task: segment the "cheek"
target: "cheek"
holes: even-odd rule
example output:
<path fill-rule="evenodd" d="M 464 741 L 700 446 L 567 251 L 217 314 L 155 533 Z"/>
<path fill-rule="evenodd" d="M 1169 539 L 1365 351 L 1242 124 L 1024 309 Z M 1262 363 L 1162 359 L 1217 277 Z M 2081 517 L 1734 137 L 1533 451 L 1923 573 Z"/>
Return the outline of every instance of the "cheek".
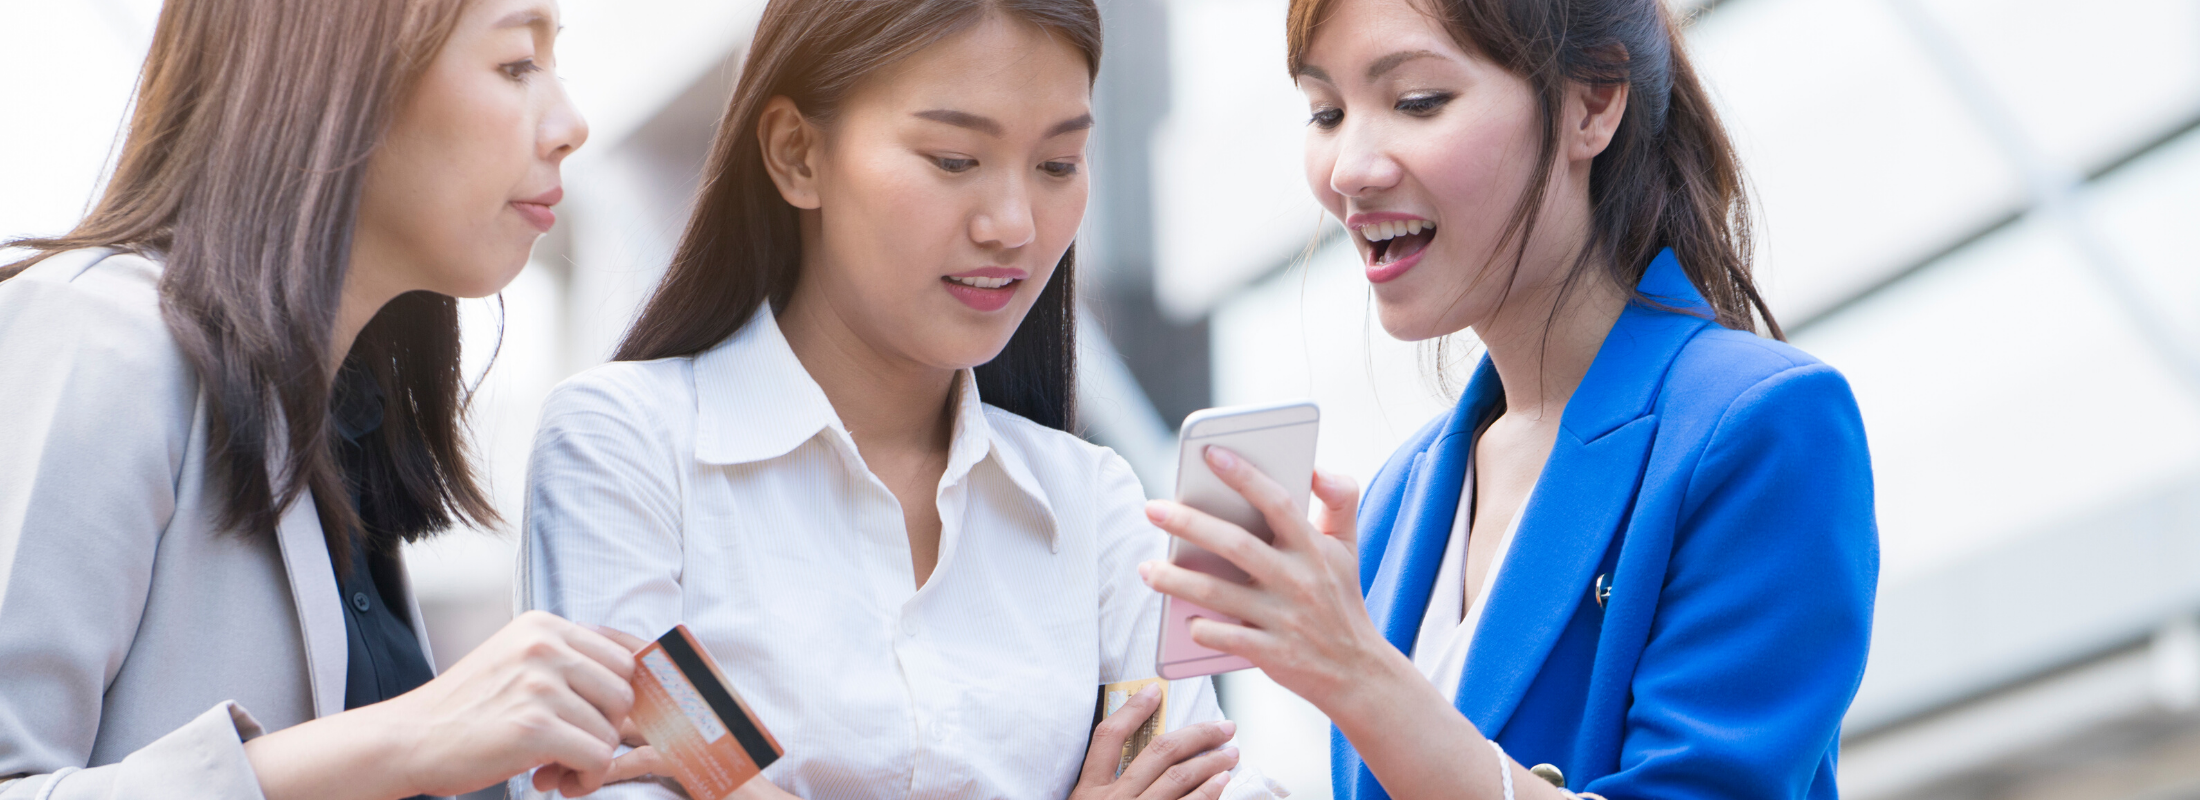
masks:
<path fill-rule="evenodd" d="M 962 231 L 959 226 L 958 201 L 928 172 L 937 169 L 919 159 L 887 156 L 848 164 L 822 196 L 828 235 L 840 239 L 827 245 L 830 251 L 842 254 L 861 270 L 882 273 L 871 277 L 936 280 L 935 270 Z"/>
<path fill-rule="evenodd" d="M 1439 239 L 1454 246 L 1471 245 L 1484 249 L 1495 246 L 1524 192 L 1536 161 L 1533 142 L 1523 144 L 1509 131 L 1492 125 L 1469 122 L 1423 139 L 1403 160 L 1410 160 L 1408 167 L 1430 194 L 1449 233 Z"/>

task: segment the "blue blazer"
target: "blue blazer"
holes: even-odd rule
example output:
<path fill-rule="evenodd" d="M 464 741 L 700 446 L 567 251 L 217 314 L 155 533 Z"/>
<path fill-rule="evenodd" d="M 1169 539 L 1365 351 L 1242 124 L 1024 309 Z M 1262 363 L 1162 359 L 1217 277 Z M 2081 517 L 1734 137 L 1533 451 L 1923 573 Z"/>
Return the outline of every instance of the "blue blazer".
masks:
<path fill-rule="evenodd" d="M 1871 477 L 1864 433 L 1852 394 L 1840 373 L 1789 345 L 1719 326 L 1669 249 L 1650 264 L 1638 289 L 1666 309 L 1635 301 L 1619 317 L 1565 411 L 1559 436 L 1495 581 L 1457 691 L 1457 710 L 1522 764 L 1555 763 L 1571 788 L 1612 798 L 1836 798 L 1835 767 L 1840 725 L 1865 667 L 1878 564 Z M 1395 454 L 1370 483 L 1360 509 L 1361 584 L 1372 620 L 1391 644 L 1410 655 L 1453 523 L 1475 426 L 1502 396 L 1499 376 L 1485 357 L 1454 411 L 1423 429 Z M 1389 797 L 1348 741 L 1336 735 L 1332 763 L 1336 797 L 1358 800 Z M 1602 604 L 1591 594 L 1599 576 L 1608 576 L 1609 596 Z"/>

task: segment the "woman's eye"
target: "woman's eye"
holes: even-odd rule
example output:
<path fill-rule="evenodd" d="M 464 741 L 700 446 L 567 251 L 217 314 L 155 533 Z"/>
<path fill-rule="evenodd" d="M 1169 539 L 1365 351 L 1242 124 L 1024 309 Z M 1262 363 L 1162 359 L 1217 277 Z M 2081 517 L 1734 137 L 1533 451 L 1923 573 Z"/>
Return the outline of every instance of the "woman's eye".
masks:
<path fill-rule="evenodd" d="M 933 160 L 938 167 L 949 173 L 961 173 L 977 167 L 978 163 L 975 159 L 950 157 L 935 157 Z"/>
<path fill-rule="evenodd" d="M 1418 116 L 1425 116 L 1433 114 L 1455 97 L 1451 93 L 1443 92 L 1408 95 L 1400 99 L 1394 105 L 1395 110 Z"/>
<path fill-rule="evenodd" d="M 1074 162 L 1054 161 L 1041 163 L 1040 169 L 1048 175 L 1054 177 L 1069 177 L 1077 174 L 1077 166 Z"/>
<path fill-rule="evenodd" d="M 1343 110 L 1332 107 L 1317 108 L 1310 117 L 1310 124 L 1324 130 L 1334 129 L 1343 120 Z"/>
<path fill-rule="evenodd" d="M 528 58 L 499 65 L 499 69 L 508 77 L 516 81 L 522 80 L 529 74 L 539 71 L 541 67 L 535 63 L 534 59 Z"/>

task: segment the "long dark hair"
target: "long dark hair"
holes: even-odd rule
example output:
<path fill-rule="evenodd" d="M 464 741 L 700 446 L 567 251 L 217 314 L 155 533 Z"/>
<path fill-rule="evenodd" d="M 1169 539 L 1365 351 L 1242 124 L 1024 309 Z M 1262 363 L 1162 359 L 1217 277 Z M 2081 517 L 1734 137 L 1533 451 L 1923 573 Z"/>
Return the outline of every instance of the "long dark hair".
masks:
<path fill-rule="evenodd" d="M 1569 288 L 1601 264 L 1615 284 L 1631 291 L 1661 249 L 1672 247 L 1692 283 L 1710 304 L 1719 325 L 1753 331 L 1759 319 L 1773 338 L 1785 336 L 1753 281 L 1748 199 L 1738 157 L 1686 54 L 1672 13 L 1662 0 L 1425 0 L 1422 7 L 1441 18 L 1461 48 L 1484 56 L 1527 81 L 1538 97 L 1544 131 L 1535 172 L 1509 223 L 1505 241 L 1524 248 L 1543 201 L 1560 135 L 1560 108 L 1570 84 L 1629 87 L 1627 105 L 1611 142 L 1592 162 L 1590 181 L 1591 224 L 1588 243 L 1565 280 Z M 1288 69 L 1297 76 L 1314 35 L 1335 0 L 1291 0 L 1287 21 Z"/>
<path fill-rule="evenodd" d="M 697 354 L 735 334 L 766 301 L 783 307 L 796 285 L 802 255 L 796 210 L 783 199 L 766 171 L 757 131 L 763 109 L 774 96 L 787 96 L 806 118 L 825 125 L 834 119 L 848 92 L 867 76 L 998 13 L 1039 26 L 1064 38 L 1081 52 L 1096 75 L 1101 51 L 1101 21 L 1092 0 L 772 0 L 764 11 L 739 81 L 718 129 L 692 216 L 665 276 L 617 350 L 616 360 L 645 360 Z M 975 369 L 981 395 L 990 403 L 1056 429 L 1071 430 L 1075 423 L 1075 250 L 1072 246 L 999 356 Z"/>
<path fill-rule="evenodd" d="M 211 411 L 210 469 L 225 492 L 220 521 L 247 536 L 273 536 L 283 509 L 310 488 L 335 562 L 349 564 L 352 534 L 364 526 L 347 498 L 354 487 L 373 500 L 371 546 L 386 547 L 445 528 L 461 517 L 480 523 L 497 517 L 470 473 L 460 422 L 466 395 L 460 371 L 458 315 L 454 299 L 421 291 L 397 297 L 364 327 L 341 367 L 370 377 L 385 399 L 384 424 L 368 443 L 362 486 L 348 486 L 338 462 L 331 413 L 331 348 L 367 163 L 398 107 L 446 41 L 466 0 L 168 0 L 163 6 L 114 175 L 94 209 L 67 235 L 12 242 L 39 252 L 0 271 L 2 281 L 65 249 L 107 246 L 164 260 L 159 287 L 164 320 L 196 374 Z"/>

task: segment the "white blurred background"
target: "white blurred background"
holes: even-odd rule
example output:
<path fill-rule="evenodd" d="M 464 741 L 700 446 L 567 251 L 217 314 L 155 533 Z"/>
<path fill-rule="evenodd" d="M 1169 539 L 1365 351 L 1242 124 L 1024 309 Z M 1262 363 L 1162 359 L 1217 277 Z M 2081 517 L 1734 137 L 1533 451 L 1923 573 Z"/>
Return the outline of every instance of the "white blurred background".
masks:
<path fill-rule="evenodd" d="M 2200 255 L 2200 0 L 1717 0 L 1685 3 L 1691 49 L 1740 145 L 1759 200 L 1760 272 L 1794 341 L 1846 372 L 1862 402 L 1876 469 L 1884 565 L 1871 667 L 1843 734 L 1842 787 L 1850 798 L 2200 798 Z M 1298 157 L 1306 109 L 1283 71 L 1282 0 L 1100 0 L 1110 28 L 1095 144 L 1096 195 L 1080 249 L 1088 321 L 1084 409 L 1089 436 L 1127 454 L 1156 495 L 1167 493 L 1175 423 L 1202 406 L 1313 396 L 1326 410 L 1320 462 L 1365 480 L 1404 436 L 1447 407 L 1418 348 L 1390 340 L 1375 323 L 1357 261 L 1308 197 Z M 538 403 L 556 381 L 602 360 L 666 260 L 761 0 L 564 0 L 563 73 L 594 134 L 569 164 L 563 221 L 502 301 L 467 304 L 468 353 L 487 353 L 501 324 L 503 344 L 474 412 L 480 450 L 500 508 L 515 522 Z M 0 237 L 64 232 L 86 208 L 109 160 L 158 8 L 158 0 L 0 0 Z M 448 664 L 510 616 L 513 535 L 506 529 L 448 535 L 408 553 L 440 660 Z M 1225 706 L 1242 722 L 1246 758 L 1306 797 L 1328 797 L 1326 722 L 1255 672 L 1224 681 Z"/>

